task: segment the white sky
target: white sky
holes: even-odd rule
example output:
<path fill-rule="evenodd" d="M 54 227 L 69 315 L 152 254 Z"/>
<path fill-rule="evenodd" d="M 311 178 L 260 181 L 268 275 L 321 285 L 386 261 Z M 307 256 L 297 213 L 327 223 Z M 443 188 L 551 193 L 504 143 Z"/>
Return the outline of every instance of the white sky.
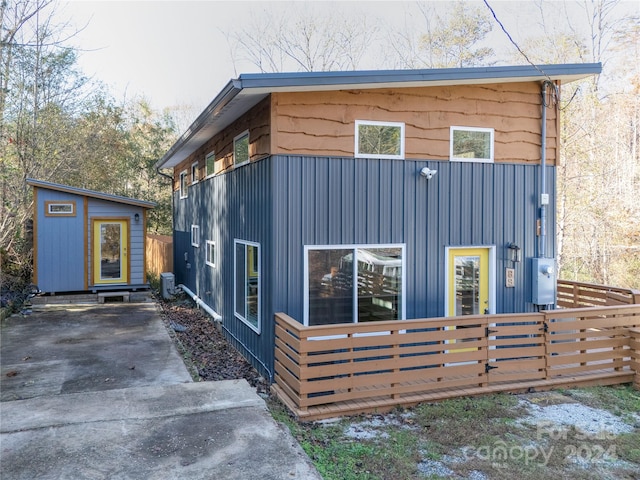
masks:
<path fill-rule="evenodd" d="M 117 100 L 144 95 L 155 109 L 176 106 L 191 106 L 196 114 L 203 110 L 228 81 L 241 73 L 256 72 L 256 68 L 249 64 L 239 65 L 236 73 L 224 34 L 267 8 L 291 8 L 291 4 L 283 2 L 250 1 L 114 1 L 73 0 L 59 6 L 58 14 L 78 28 L 86 26 L 71 42 L 82 50 L 78 63 L 84 73 L 106 83 Z M 531 1 L 488 0 L 516 42 L 528 36 L 538 20 L 534 16 L 535 4 Z M 311 2 L 322 8 L 334 8 L 338 3 L 341 9 L 365 10 L 375 16 L 401 24 L 407 8 L 415 8 L 416 2 L 360 0 L 351 2 Z M 496 51 L 505 51 L 509 42 L 499 26 L 495 25 L 492 34 Z M 638 12 L 640 3 L 636 0 L 625 0 L 623 8 Z M 443 8 L 449 8 L 451 3 L 443 0 L 437 3 Z M 563 2 L 555 2 L 559 9 Z M 483 2 L 472 2 L 483 7 Z M 298 7 L 305 2 L 296 2 Z"/>

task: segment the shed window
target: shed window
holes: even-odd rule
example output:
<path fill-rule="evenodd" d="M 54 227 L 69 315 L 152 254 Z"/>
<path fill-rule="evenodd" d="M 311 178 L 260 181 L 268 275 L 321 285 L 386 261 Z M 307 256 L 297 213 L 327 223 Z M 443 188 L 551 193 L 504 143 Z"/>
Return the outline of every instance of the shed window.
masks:
<path fill-rule="evenodd" d="M 180 198 L 182 199 L 187 198 L 188 194 L 187 187 L 187 176 L 188 174 L 186 170 L 180 173 L 180 181 L 179 186 Z"/>
<path fill-rule="evenodd" d="M 199 247 L 199 239 L 200 235 L 199 230 L 199 225 L 192 225 L 191 228 L 191 245 L 195 247 Z"/>
<path fill-rule="evenodd" d="M 234 155 L 233 153 L 234 166 L 240 166 L 245 164 L 249 162 L 249 132 L 245 130 L 245 132 L 234 138 Z"/>
<path fill-rule="evenodd" d="M 199 179 L 198 176 L 198 163 L 196 162 L 192 164 L 191 169 L 191 176 L 192 184 L 193 184 L 197 183 Z"/>
<path fill-rule="evenodd" d="M 259 244 L 238 239 L 234 239 L 234 306 L 235 316 L 241 320 L 257 333 L 260 333 L 261 326 L 260 321 L 260 294 L 261 290 L 260 267 L 260 251 Z"/>
<path fill-rule="evenodd" d="M 405 127 L 404 123 L 381 122 L 357 120 L 355 134 L 355 157 L 360 158 L 371 158 L 404 159 L 404 131 Z"/>
<path fill-rule="evenodd" d="M 45 216 L 76 216 L 76 211 L 75 202 L 71 201 L 69 202 L 54 202 L 47 201 L 45 204 Z"/>
<path fill-rule="evenodd" d="M 206 167 L 205 165 L 206 172 L 206 176 L 208 177 L 213 175 L 215 170 L 215 152 L 210 152 L 210 153 L 206 155 L 205 159 Z"/>
<path fill-rule="evenodd" d="M 305 258 L 305 325 L 318 325 L 404 319 L 404 245 L 381 245 L 339 246 L 307 246 Z"/>
<path fill-rule="evenodd" d="M 450 129 L 450 161 L 457 161 L 484 162 L 494 162 L 494 130 L 490 128 L 467 127 L 453 126 Z"/>
<path fill-rule="evenodd" d="M 210 266 L 215 268 L 216 267 L 215 258 L 216 258 L 215 253 L 215 242 L 210 240 L 206 240 L 205 261 L 206 264 Z"/>

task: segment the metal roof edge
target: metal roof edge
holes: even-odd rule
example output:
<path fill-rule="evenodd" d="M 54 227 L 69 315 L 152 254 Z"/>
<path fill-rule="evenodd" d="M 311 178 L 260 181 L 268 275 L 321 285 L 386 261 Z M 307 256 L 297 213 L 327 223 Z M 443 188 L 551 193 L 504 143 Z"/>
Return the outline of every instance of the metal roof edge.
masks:
<path fill-rule="evenodd" d="M 162 158 L 155 163 L 154 167 L 156 170 L 162 168 L 165 163 L 187 142 L 206 124 L 207 120 L 221 110 L 226 105 L 243 89 L 242 82 L 238 79 L 231 79 L 221 91 L 210 103 L 189 127 L 163 156 Z"/>
<path fill-rule="evenodd" d="M 68 193 L 109 201 L 147 208 L 152 208 L 158 205 L 154 202 L 151 202 L 117 195 L 109 194 L 102 192 L 74 187 L 66 185 L 29 178 L 27 178 L 26 183 L 31 186 L 41 188 Z"/>
<path fill-rule="evenodd" d="M 538 76 L 542 78 L 546 76 L 585 75 L 600 74 L 602 69 L 601 63 L 582 63 L 574 64 L 524 65 L 455 68 L 437 69 L 395 70 L 330 71 L 326 72 L 289 72 L 240 74 L 239 79 L 243 89 L 273 87 L 328 85 L 351 85 L 377 83 L 402 83 L 420 81 L 429 82 L 447 80 L 492 79 L 497 77 L 514 78 L 529 76 Z"/>

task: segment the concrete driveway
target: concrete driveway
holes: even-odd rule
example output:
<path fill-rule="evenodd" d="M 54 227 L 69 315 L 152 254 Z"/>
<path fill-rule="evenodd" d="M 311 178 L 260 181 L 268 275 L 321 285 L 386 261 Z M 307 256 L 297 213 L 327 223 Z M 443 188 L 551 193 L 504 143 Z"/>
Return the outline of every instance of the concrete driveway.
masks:
<path fill-rule="evenodd" d="M 268 413 L 264 401 L 245 380 L 193 383 L 167 332 L 154 303 L 122 304 L 50 306 L 25 317 L 13 316 L 2 322 L 0 356 L 0 477 L 4 479 L 321 479 L 311 462 L 288 432 L 277 424 Z"/>

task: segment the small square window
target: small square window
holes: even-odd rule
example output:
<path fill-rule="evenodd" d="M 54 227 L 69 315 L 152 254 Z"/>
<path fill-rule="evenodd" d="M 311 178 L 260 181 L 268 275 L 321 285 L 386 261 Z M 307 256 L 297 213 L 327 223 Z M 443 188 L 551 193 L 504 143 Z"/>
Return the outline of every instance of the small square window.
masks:
<path fill-rule="evenodd" d="M 205 159 L 206 177 L 209 177 L 213 175 L 215 171 L 215 152 L 210 152 L 210 153 L 206 155 Z"/>
<path fill-rule="evenodd" d="M 355 158 L 362 158 L 404 159 L 404 133 L 405 127 L 404 123 L 390 122 L 364 121 L 356 120 L 355 141 Z"/>
<path fill-rule="evenodd" d="M 210 266 L 215 268 L 216 267 L 215 256 L 215 242 L 210 240 L 206 240 L 205 263 Z"/>
<path fill-rule="evenodd" d="M 452 126 L 450 130 L 450 161 L 457 161 L 480 162 L 494 162 L 494 130 L 490 128 L 466 127 Z"/>
<path fill-rule="evenodd" d="M 192 225 L 191 228 L 191 245 L 195 247 L 199 247 L 199 225 Z"/>
<path fill-rule="evenodd" d="M 187 198 L 188 194 L 187 187 L 187 172 L 186 170 L 180 173 L 180 181 L 179 186 L 180 198 L 182 199 Z"/>
<path fill-rule="evenodd" d="M 234 166 L 240 166 L 245 164 L 249 162 L 249 132 L 247 131 L 234 138 L 234 155 L 233 153 Z"/>
<path fill-rule="evenodd" d="M 196 162 L 194 162 L 191 167 L 191 174 L 192 184 L 193 184 L 197 183 L 199 179 L 198 176 L 198 163 Z"/>

